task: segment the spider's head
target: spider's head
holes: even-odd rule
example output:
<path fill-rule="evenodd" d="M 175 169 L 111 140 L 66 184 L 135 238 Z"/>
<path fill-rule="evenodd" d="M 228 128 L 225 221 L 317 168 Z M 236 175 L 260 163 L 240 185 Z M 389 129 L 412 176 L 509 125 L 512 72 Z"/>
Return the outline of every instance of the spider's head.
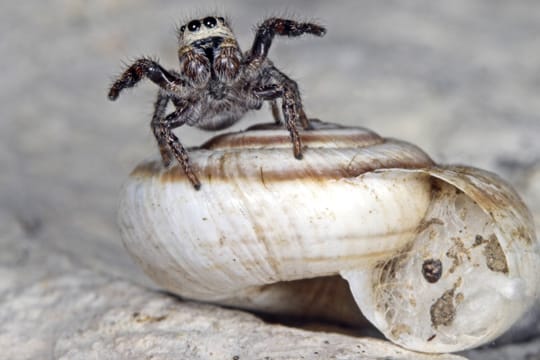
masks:
<path fill-rule="evenodd" d="M 206 49 L 216 47 L 223 39 L 235 41 L 234 34 L 223 17 L 208 16 L 202 19 L 194 19 L 178 28 L 178 34 L 180 47 L 187 46 Z"/>
<path fill-rule="evenodd" d="M 204 18 L 192 20 L 178 29 L 179 37 L 179 46 L 178 54 L 183 74 L 190 79 L 198 86 L 204 86 L 210 77 L 212 76 L 225 83 L 229 83 L 235 80 L 239 73 L 241 57 L 241 53 L 236 40 L 232 31 L 223 17 L 208 16 Z"/>

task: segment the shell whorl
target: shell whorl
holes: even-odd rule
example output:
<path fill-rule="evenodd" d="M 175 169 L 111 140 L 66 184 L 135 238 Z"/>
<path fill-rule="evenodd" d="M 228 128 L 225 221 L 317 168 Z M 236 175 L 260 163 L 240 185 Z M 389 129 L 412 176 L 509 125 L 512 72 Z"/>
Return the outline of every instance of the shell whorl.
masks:
<path fill-rule="evenodd" d="M 371 131 L 363 128 L 351 128 L 313 121 L 313 130 L 301 132 L 303 143 L 308 156 L 300 161 L 291 156 L 291 146 L 289 133 L 280 126 L 272 124 L 258 125 L 244 131 L 220 135 L 208 141 L 195 151 L 191 151 L 195 172 L 208 182 L 221 181 L 236 181 L 237 179 L 258 178 L 262 181 L 283 181 L 351 178 L 376 169 L 393 168 L 421 168 L 433 165 L 433 161 L 424 152 L 414 145 L 397 140 L 383 138 Z M 161 181 L 180 182 L 186 179 L 181 170 L 176 166 L 164 169 L 158 160 L 141 163 L 133 172 L 131 176 L 159 176 Z"/>

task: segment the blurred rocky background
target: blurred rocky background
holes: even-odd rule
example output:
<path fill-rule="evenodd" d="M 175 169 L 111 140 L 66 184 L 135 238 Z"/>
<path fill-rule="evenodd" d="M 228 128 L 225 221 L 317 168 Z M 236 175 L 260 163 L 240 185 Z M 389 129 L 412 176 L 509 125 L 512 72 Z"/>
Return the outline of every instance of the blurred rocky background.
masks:
<path fill-rule="evenodd" d="M 107 86 L 125 63 L 141 55 L 157 56 L 167 69 L 177 66 L 175 27 L 189 17 L 216 12 L 229 16 L 242 48 L 251 46 L 254 25 L 269 15 L 284 15 L 321 21 L 329 28 L 325 38 L 276 39 L 269 54 L 278 67 L 299 81 L 308 114 L 326 121 L 369 127 L 383 135 L 411 141 L 424 149 L 438 162 L 468 164 L 496 172 L 515 186 L 533 212 L 539 234 L 540 214 L 540 3 L 535 0 L 514 2 L 498 0 L 436 2 L 425 0 L 397 1 L 234 1 L 220 2 L 167 0 L 147 1 L 31 0 L 3 3 L 0 15 L 0 49 L 2 68 L 0 95 L 0 268 L 0 357 L 8 359 L 86 358 L 267 359 L 306 358 L 418 358 L 392 347 L 369 354 L 363 340 L 266 324 L 252 315 L 178 300 L 155 290 L 123 249 L 115 222 L 119 189 L 126 176 L 140 159 L 158 156 L 149 126 L 156 89 L 149 81 L 123 94 L 115 104 L 106 99 Z M 462 354 L 471 359 L 540 359 L 540 324 L 535 310 L 494 344 Z M 193 128 L 181 128 L 176 132 L 186 145 L 196 145 L 213 135 Z M 268 110 L 251 113 L 233 129 L 242 129 L 253 123 L 272 121 Z"/>

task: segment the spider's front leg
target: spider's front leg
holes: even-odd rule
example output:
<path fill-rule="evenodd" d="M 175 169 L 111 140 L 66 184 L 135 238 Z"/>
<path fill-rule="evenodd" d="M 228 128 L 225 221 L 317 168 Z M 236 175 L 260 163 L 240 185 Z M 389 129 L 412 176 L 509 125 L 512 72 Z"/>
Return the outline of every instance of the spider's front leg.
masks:
<path fill-rule="evenodd" d="M 282 125 L 282 121 L 278 105 L 276 100 L 274 99 L 275 100 L 271 100 L 270 104 L 272 116 L 274 118 L 275 124 L 280 125 Z"/>
<path fill-rule="evenodd" d="M 302 159 L 302 144 L 297 127 L 297 122 L 300 120 L 306 129 L 308 126 L 308 121 L 301 104 L 296 84 L 294 81 L 289 79 L 280 83 L 264 86 L 254 89 L 254 94 L 261 99 L 266 100 L 271 100 L 273 105 L 276 98 L 281 98 L 282 104 L 282 110 L 286 127 L 290 134 L 293 147 L 293 151 L 295 158 Z"/>
<path fill-rule="evenodd" d="M 277 18 L 268 18 L 258 27 L 252 47 L 248 55 L 247 60 L 248 68 L 258 68 L 263 62 L 267 58 L 268 52 L 272 43 L 274 36 L 277 35 L 292 37 L 296 37 L 306 33 L 312 34 L 318 36 L 322 36 L 326 33 L 326 29 L 318 24 L 303 22 L 298 22 L 293 20 Z"/>
<path fill-rule="evenodd" d="M 162 162 L 165 167 L 169 166 L 172 160 L 171 155 L 171 150 L 169 145 L 166 140 L 166 131 L 169 130 L 165 122 L 165 114 L 167 106 L 170 100 L 170 96 L 164 91 L 159 91 L 157 97 L 156 101 L 154 104 L 154 113 L 152 117 L 151 124 L 151 128 L 154 135 L 158 144 L 159 149 L 162 160 Z"/>
<path fill-rule="evenodd" d="M 196 190 L 200 189 L 201 184 L 194 172 L 190 162 L 187 150 L 183 146 L 172 130 L 185 124 L 190 111 L 194 108 L 185 103 L 180 102 L 176 105 L 177 109 L 171 113 L 165 116 L 165 113 L 168 101 L 171 99 L 170 95 L 163 91 L 159 91 L 157 99 L 155 103 L 155 109 L 151 124 L 152 130 L 157 141 L 164 166 L 168 166 L 171 161 L 171 152 L 182 168 L 188 178 Z"/>
<path fill-rule="evenodd" d="M 175 74 L 166 70 L 157 63 L 157 62 L 147 58 L 142 58 L 137 60 L 125 70 L 123 74 L 114 82 L 109 91 L 108 96 L 109 100 L 116 100 L 120 93 L 123 89 L 133 87 L 141 80 L 145 77 L 149 79 L 163 89 L 170 91 L 178 92 L 184 85 L 183 81 Z"/>

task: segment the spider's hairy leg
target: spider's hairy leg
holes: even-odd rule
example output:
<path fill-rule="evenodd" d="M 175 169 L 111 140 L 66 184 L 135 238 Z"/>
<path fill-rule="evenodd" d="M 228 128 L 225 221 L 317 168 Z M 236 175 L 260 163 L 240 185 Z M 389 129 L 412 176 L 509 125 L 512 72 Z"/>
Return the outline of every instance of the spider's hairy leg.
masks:
<path fill-rule="evenodd" d="M 255 95 L 265 100 L 274 100 L 278 98 L 282 98 L 282 110 L 286 127 L 290 134 L 293 147 L 293 151 L 295 158 L 302 159 L 302 145 L 296 124 L 297 120 L 300 118 L 301 104 L 299 105 L 295 91 L 295 88 L 291 88 L 290 84 L 286 83 L 282 83 L 280 84 L 273 84 L 261 87 L 254 90 Z"/>
<path fill-rule="evenodd" d="M 164 123 L 165 117 L 165 113 L 167 105 L 171 97 L 164 91 L 159 91 L 156 100 L 154 104 L 154 113 L 152 117 L 151 125 L 152 131 L 157 141 L 163 164 L 166 168 L 171 162 L 171 151 L 169 146 L 166 140 L 166 127 Z"/>
<path fill-rule="evenodd" d="M 248 57 L 248 63 L 250 64 L 261 63 L 266 58 L 274 37 L 276 35 L 296 37 L 306 33 L 312 34 L 318 36 L 323 36 L 326 32 L 325 28 L 317 24 L 306 22 L 298 22 L 293 20 L 277 18 L 268 18 L 258 27 L 254 41 Z"/>
<path fill-rule="evenodd" d="M 164 135 L 166 136 L 166 140 L 170 147 L 175 157 L 183 169 L 186 175 L 196 190 L 200 190 L 201 184 L 198 178 L 195 174 L 191 165 L 187 151 L 180 142 L 178 138 L 169 129 Z"/>
<path fill-rule="evenodd" d="M 276 100 L 271 100 L 270 104 L 271 108 L 272 115 L 276 124 L 279 125 L 283 124 L 282 123 L 282 119 L 280 114 L 278 105 Z"/>
<path fill-rule="evenodd" d="M 166 107 L 170 97 L 165 91 L 159 91 L 155 105 L 155 109 L 151 124 L 152 130 L 157 141 L 164 166 L 168 166 L 171 161 L 171 152 L 179 163 L 186 175 L 196 190 L 200 189 L 201 184 L 194 172 L 190 163 L 188 153 L 179 140 L 171 130 L 185 124 L 189 106 L 182 104 L 173 112 L 165 116 Z"/>
<path fill-rule="evenodd" d="M 300 107 L 299 114 L 299 119 L 302 126 L 304 130 L 313 129 L 309 120 L 303 109 L 303 107 Z"/>
<path fill-rule="evenodd" d="M 304 130 L 312 128 L 306 115 L 304 111 L 302 103 L 300 94 L 297 83 L 274 66 L 269 67 L 269 72 L 274 80 L 278 83 L 284 84 L 286 88 L 290 91 L 295 103 L 298 110 L 298 118 L 295 119 L 295 123 L 297 120 L 302 126 Z M 272 108 L 272 112 L 277 124 L 281 122 L 278 122 L 279 117 L 277 117 L 274 113 L 277 109 Z"/>
<path fill-rule="evenodd" d="M 109 91 L 108 96 L 109 100 L 116 100 L 122 90 L 126 88 L 130 88 L 134 86 L 145 77 L 149 79 L 161 88 L 172 91 L 176 90 L 183 82 L 177 75 L 166 70 L 159 65 L 156 61 L 146 58 L 142 58 L 137 60 L 125 70 L 123 74 L 113 83 Z"/>

